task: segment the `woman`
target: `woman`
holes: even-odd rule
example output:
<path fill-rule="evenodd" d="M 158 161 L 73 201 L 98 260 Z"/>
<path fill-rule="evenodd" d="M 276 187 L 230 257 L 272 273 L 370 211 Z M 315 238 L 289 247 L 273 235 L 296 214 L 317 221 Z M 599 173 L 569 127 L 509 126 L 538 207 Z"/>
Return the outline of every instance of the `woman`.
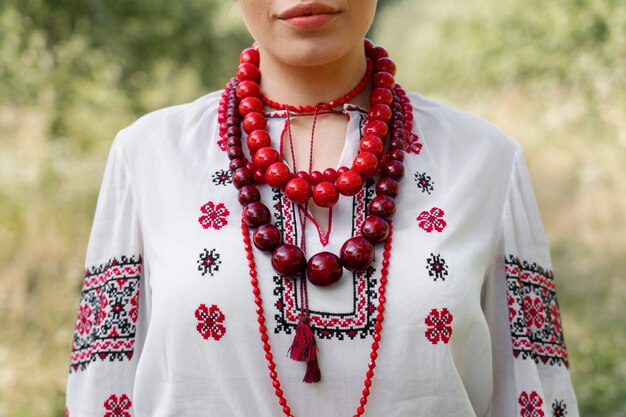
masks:
<path fill-rule="evenodd" d="M 224 89 L 190 103 L 150 113 L 120 132 L 112 145 L 90 238 L 68 383 L 67 412 L 70 416 L 384 416 L 577 416 L 548 250 L 520 146 L 486 121 L 394 86 L 395 66 L 383 49 L 363 40 L 375 14 L 376 0 L 326 0 L 319 2 L 288 0 L 239 0 L 239 6 L 257 46 L 243 52 L 236 76 Z"/>

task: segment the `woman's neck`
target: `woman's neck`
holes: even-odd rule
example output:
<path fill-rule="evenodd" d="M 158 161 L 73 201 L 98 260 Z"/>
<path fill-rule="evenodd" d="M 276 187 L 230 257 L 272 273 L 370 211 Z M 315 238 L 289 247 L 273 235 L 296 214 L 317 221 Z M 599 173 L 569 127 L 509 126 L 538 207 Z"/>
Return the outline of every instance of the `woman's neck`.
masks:
<path fill-rule="evenodd" d="M 317 66 L 293 66 L 277 60 L 261 49 L 260 71 L 262 75 L 260 84 L 263 94 L 267 97 L 277 102 L 292 105 L 311 105 L 336 99 L 343 96 L 354 88 L 360 81 L 365 74 L 366 68 L 365 54 L 363 48 L 355 48 L 352 52 L 336 61 Z M 368 94 L 365 90 L 351 101 L 366 108 L 368 101 Z"/>

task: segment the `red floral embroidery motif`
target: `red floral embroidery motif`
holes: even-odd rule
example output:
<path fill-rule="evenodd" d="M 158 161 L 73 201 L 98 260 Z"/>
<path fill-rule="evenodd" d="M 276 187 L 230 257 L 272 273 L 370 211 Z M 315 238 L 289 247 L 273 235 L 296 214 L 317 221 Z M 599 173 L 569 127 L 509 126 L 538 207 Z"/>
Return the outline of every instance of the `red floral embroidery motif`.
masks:
<path fill-rule="evenodd" d="M 88 334 L 91 330 L 93 322 L 93 311 L 88 304 L 82 304 L 79 308 L 78 316 L 76 326 L 77 333 L 81 335 Z"/>
<path fill-rule="evenodd" d="M 441 233 L 447 224 L 443 217 L 445 213 L 442 209 L 435 207 L 428 211 L 422 211 L 417 218 L 418 223 L 420 228 L 424 230 L 429 233 L 435 230 Z"/>
<path fill-rule="evenodd" d="M 223 203 L 216 204 L 210 201 L 201 207 L 201 212 L 204 213 L 198 219 L 199 222 L 204 229 L 212 228 L 218 230 L 225 226 L 228 222 L 227 217 L 230 213 Z"/>
<path fill-rule="evenodd" d="M 557 333 L 561 333 L 562 329 L 560 317 L 560 313 L 558 307 L 556 303 L 552 303 L 550 309 L 550 315 L 552 324 L 554 327 Z"/>
<path fill-rule="evenodd" d="M 541 407 L 543 403 L 543 401 L 536 391 L 532 391 L 529 395 L 526 391 L 523 391 L 520 396 L 518 401 L 522 408 L 520 412 L 521 417 L 544 417 L 544 413 Z"/>
<path fill-rule="evenodd" d="M 524 296 L 522 308 L 528 321 L 527 323 L 529 326 L 533 326 L 537 329 L 541 329 L 541 328 L 545 322 L 545 311 L 540 297 Z"/>
<path fill-rule="evenodd" d="M 405 152 L 409 153 L 410 154 L 419 154 L 421 151 L 422 145 L 423 144 L 419 142 L 419 138 L 417 135 L 409 133 L 407 138 L 405 142 Z"/>
<path fill-rule="evenodd" d="M 448 343 L 452 334 L 452 329 L 451 324 L 453 320 L 453 316 L 446 307 L 440 311 L 434 308 L 433 308 L 425 319 L 425 324 L 429 326 L 425 332 L 425 336 L 432 344 L 436 344 L 441 341 L 446 344 Z"/>
<path fill-rule="evenodd" d="M 132 405 L 131 401 L 126 394 L 122 394 L 119 398 L 113 394 L 104 402 L 104 406 L 107 411 L 105 412 L 104 417 L 132 417 L 129 411 Z"/>
<path fill-rule="evenodd" d="M 197 318 L 198 322 L 196 327 L 198 332 L 207 340 L 211 337 L 217 341 L 221 339 L 226 332 L 226 329 L 223 324 L 225 317 L 221 310 L 216 305 L 212 305 L 209 309 L 205 304 L 201 304 L 195 311 L 195 317 Z"/>
<path fill-rule="evenodd" d="M 132 299 L 131 300 L 131 308 L 129 312 L 129 316 L 133 322 L 137 322 L 139 306 L 138 300 L 139 296 L 139 292 L 136 292 Z"/>

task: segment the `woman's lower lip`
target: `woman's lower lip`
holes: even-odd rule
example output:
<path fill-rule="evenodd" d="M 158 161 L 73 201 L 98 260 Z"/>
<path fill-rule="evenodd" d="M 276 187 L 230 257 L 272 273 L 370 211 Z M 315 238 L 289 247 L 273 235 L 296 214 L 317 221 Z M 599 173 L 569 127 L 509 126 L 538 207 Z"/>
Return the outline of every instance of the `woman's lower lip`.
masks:
<path fill-rule="evenodd" d="M 299 16 L 287 19 L 281 19 L 293 27 L 300 29 L 314 29 L 320 27 L 329 21 L 336 16 L 336 12 L 331 14 L 317 14 L 305 16 Z"/>

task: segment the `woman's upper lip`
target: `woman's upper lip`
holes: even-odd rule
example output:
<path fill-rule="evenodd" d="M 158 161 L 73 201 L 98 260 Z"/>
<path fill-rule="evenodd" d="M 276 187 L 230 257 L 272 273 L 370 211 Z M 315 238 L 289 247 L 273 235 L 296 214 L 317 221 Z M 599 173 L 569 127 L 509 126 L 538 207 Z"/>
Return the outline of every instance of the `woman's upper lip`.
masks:
<path fill-rule="evenodd" d="M 286 10 L 285 10 L 278 14 L 278 19 L 288 19 L 296 17 L 312 15 L 317 14 L 335 14 L 339 11 L 331 6 L 320 3 L 301 3 Z"/>

